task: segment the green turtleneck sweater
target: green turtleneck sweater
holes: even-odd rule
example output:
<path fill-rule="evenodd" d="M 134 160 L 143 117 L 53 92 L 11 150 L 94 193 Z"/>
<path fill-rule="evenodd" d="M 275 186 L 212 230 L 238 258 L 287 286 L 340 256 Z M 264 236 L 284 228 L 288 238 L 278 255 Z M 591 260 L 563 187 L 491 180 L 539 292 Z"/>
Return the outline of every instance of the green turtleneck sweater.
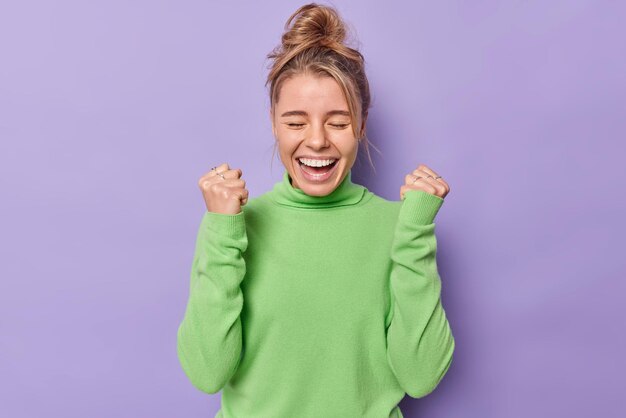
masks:
<path fill-rule="evenodd" d="M 211 395 L 222 389 L 221 408 L 215 418 L 402 418 L 398 404 L 406 393 L 413 398 L 423 397 L 435 389 L 451 365 L 455 343 L 440 297 L 441 283 L 436 264 L 436 243 L 434 219 L 443 202 L 442 198 L 422 191 L 408 190 L 402 201 L 387 201 L 352 181 L 350 170 L 338 188 L 326 196 L 311 196 L 292 186 L 289 174 L 285 171 L 281 180 L 268 192 L 252 199 L 235 215 L 205 212 L 199 228 L 191 271 L 190 292 L 184 317 L 178 328 L 177 351 L 182 369 L 196 388 Z"/>

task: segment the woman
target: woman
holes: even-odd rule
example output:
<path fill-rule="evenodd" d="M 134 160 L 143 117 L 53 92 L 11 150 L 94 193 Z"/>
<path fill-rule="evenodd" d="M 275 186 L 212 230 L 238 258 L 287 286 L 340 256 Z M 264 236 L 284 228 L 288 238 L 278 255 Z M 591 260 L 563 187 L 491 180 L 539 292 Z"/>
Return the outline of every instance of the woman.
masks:
<path fill-rule="evenodd" d="M 200 225 L 192 268 L 190 293 L 185 316 L 178 330 L 178 357 L 192 385 L 207 393 L 222 391 L 222 406 L 216 417 L 258 418 L 403 417 L 398 404 L 406 393 L 415 398 L 424 397 L 436 387 L 451 365 L 455 343 L 441 301 L 433 220 L 450 188 L 441 176 L 423 164 L 408 175 L 400 189 L 400 201 L 388 201 L 351 181 L 351 170 L 364 137 L 370 97 L 362 54 L 344 44 L 345 28 L 335 9 L 313 3 L 301 7 L 288 19 L 281 46 L 267 57 L 275 59 L 269 75 L 272 127 L 285 173 L 271 191 L 249 201 L 241 171 L 225 163 L 213 168 L 198 181 L 207 209 Z"/>

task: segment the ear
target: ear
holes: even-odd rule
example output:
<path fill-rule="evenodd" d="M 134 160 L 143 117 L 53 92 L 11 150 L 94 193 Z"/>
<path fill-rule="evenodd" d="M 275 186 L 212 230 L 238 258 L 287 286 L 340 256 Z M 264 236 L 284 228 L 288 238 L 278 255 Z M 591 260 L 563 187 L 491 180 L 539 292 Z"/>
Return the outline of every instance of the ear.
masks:
<path fill-rule="evenodd" d="M 360 135 L 359 141 L 362 139 L 365 133 L 367 117 L 368 117 L 368 113 L 366 113 L 364 117 L 362 119 L 359 136 Z"/>
<path fill-rule="evenodd" d="M 275 138 L 277 139 L 276 129 L 274 124 L 274 120 L 271 108 L 269 111 L 269 116 L 272 128 L 272 131 Z"/>

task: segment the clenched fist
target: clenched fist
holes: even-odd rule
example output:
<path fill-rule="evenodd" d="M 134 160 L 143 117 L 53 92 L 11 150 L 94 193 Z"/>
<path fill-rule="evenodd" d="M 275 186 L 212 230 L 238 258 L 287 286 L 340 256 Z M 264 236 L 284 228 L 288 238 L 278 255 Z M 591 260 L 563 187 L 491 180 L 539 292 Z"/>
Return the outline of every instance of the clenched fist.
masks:
<path fill-rule="evenodd" d="M 241 207 L 247 203 L 248 199 L 248 191 L 245 187 L 245 181 L 241 178 L 242 174 L 241 169 L 230 169 L 226 162 L 209 171 L 199 179 L 198 183 L 203 195 L 207 210 L 211 212 L 226 214 L 237 214 L 241 212 Z"/>
<path fill-rule="evenodd" d="M 411 173 L 405 176 L 405 184 L 400 189 L 400 197 L 402 201 L 404 199 L 404 195 L 407 190 L 421 190 L 439 197 L 443 199 L 449 193 L 450 188 L 446 181 L 431 169 L 422 164 Z"/>

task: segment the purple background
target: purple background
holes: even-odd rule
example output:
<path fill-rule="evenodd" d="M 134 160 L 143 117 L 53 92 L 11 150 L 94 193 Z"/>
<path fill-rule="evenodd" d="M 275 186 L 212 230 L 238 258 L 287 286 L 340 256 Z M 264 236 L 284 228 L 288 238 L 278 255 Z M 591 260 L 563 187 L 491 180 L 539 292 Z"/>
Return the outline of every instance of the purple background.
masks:
<path fill-rule="evenodd" d="M 284 170 L 278 158 L 271 162 L 273 140 L 268 115 L 265 55 L 278 43 L 287 17 L 304 2 L 98 1 L 13 1 L 0 4 L 0 209 L 0 415 L 4 417 L 212 417 L 219 407 L 220 394 L 207 395 L 195 389 L 185 377 L 176 357 L 176 329 L 184 314 L 196 231 L 205 208 L 196 182 L 209 168 L 223 162 L 242 169 L 252 198 L 270 189 Z M 372 172 L 362 151 L 353 172 L 354 180 L 387 199 L 397 200 L 404 175 L 423 162 L 447 179 L 452 189 L 436 220 L 444 302 L 456 341 L 455 362 L 436 391 L 419 401 L 406 396 L 401 405 L 406 417 L 625 417 L 624 273 L 624 145 L 626 121 L 624 3 L 609 1 L 484 1 L 450 2 L 334 1 L 341 14 L 354 28 L 366 59 L 373 97 L 369 123 L 370 140 L 383 154 L 372 151 L 377 173 Z"/>

